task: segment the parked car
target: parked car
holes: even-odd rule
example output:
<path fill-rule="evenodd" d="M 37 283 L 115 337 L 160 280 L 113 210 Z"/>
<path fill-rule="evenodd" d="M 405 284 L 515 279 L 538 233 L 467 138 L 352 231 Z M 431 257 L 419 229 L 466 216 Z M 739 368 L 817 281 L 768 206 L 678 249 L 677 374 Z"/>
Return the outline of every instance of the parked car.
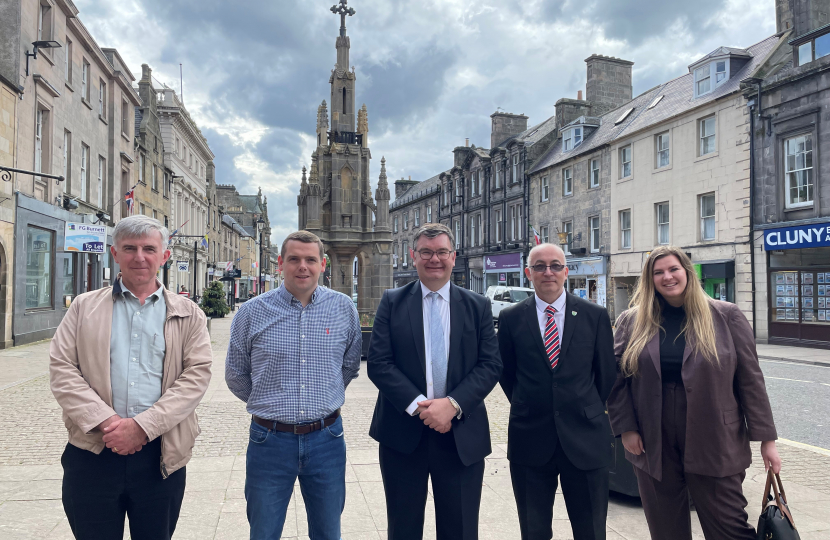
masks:
<path fill-rule="evenodd" d="M 534 291 L 530 288 L 515 287 L 509 286 L 490 286 L 484 294 L 491 301 L 494 322 L 497 322 L 499 313 L 502 309 L 511 305 L 522 301 L 533 295 Z"/>

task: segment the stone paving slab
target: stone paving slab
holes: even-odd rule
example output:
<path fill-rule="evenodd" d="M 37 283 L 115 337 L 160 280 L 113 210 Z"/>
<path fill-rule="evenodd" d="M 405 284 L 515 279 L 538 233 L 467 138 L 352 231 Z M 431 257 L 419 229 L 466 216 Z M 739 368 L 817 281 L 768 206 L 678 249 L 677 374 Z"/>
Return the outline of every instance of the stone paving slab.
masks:
<path fill-rule="evenodd" d="M 48 388 L 48 343 L 41 343 L 0 352 L 0 443 L 0 540 L 72 539 L 60 500 L 61 469 L 59 460 L 67 439 L 58 408 Z M 225 352 L 231 319 L 213 321 L 214 373 L 207 395 L 197 410 L 202 430 L 189 465 L 187 488 L 175 539 L 241 540 L 249 537 L 244 501 L 245 457 L 250 419 L 243 405 L 227 389 L 223 381 Z M 387 529 L 383 488 L 379 472 L 377 445 L 367 434 L 377 393 L 365 374 L 365 363 L 360 377 L 349 386 L 343 412 L 347 446 L 347 501 L 342 523 L 343 540 L 385 539 Z M 778 446 L 784 462 L 784 481 L 802 540 L 830 540 L 830 457 L 806 448 L 784 444 Z M 498 387 L 487 399 L 494 451 L 486 460 L 480 522 L 480 539 L 507 540 L 520 537 L 506 454 L 507 422 L 510 407 Z M 611 494 L 607 526 L 608 540 L 649 538 L 639 499 Z M 747 509 L 753 521 L 758 514 L 765 477 L 756 442 L 753 446 L 755 465 L 748 470 L 744 488 L 749 504 Z M 308 532 L 303 501 L 297 485 L 289 507 L 283 538 L 306 539 Z M 554 508 L 553 539 L 572 539 L 567 513 L 560 495 Z M 424 539 L 435 539 L 433 499 L 428 497 Z M 695 540 L 703 538 L 699 523 L 693 518 Z"/>

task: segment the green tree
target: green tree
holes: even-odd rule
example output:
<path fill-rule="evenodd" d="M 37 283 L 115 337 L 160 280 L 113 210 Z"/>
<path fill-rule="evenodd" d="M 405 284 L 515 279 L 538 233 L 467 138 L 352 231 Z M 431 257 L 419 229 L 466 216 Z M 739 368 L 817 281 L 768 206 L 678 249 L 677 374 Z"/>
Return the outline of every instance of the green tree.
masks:
<path fill-rule="evenodd" d="M 204 292 L 201 301 L 200 306 L 206 316 L 214 318 L 222 318 L 231 311 L 225 300 L 225 292 L 222 283 L 218 281 L 214 281 L 210 285 Z"/>

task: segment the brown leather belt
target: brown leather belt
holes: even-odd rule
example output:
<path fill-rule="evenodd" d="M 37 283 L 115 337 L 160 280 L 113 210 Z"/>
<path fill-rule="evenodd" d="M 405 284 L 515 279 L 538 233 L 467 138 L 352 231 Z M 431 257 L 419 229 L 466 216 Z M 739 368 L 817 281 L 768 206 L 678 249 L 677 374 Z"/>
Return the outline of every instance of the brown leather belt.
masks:
<path fill-rule="evenodd" d="M 324 428 L 333 424 L 340 415 L 340 409 L 338 409 L 331 414 L 323 419 L 307 424 L 284 424 L 271 420 L 264 419 L 253 415 L 252 418 L 253 422 L 270 430 L 291 433 L 299 435 L 307 434 Z"/>

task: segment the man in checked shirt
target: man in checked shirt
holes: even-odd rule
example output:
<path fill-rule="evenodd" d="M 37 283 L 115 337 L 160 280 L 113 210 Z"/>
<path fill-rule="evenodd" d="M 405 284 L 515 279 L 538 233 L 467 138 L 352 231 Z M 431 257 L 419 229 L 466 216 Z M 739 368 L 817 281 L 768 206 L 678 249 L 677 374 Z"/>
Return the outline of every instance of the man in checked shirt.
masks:
<path fill-rule="evenodd" d="M 279 288 L 246 301 L 233 319 L 225 375 L 229 389 L 246 404 L 252 417 L 247 455 L 245 492 L 251 540 L 280 539 L 295 480 L 299 479 L 308 518 L 309 535 L 312 540 L 336 540 L 340 538 L 340 516 L 345 503 L 345 474 L 346 452 L 340 408 L 344 403 L 346 385 L 358 376 L 362 341 L 358 315 L 352 299 L 343 294 L 317 285 L 326 265 L 321 240 L 311 232 L 299 231 L 289 235 L 282 244 L 278 263 L 285 280 Z"/>

